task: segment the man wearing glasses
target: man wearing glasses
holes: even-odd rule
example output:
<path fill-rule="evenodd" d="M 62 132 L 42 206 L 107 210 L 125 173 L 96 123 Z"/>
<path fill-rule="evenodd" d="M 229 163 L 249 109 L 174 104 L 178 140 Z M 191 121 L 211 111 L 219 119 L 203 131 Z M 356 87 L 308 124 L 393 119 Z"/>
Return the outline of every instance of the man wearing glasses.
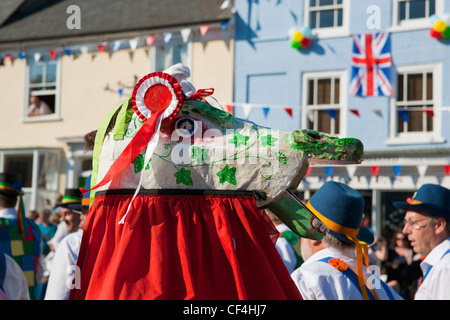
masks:
<path fill-rule="evenodd" d="M 416 193 L 413 197 L 405 202 L 394 202 L 394 206 L 406 210 L 405 221 L 403 233 L 407 235 L 415 252 L 421 254 L 424 258 L 420 265 L 423 273 L 418 289 L 415 296 L 415 300 L 446 300 L 450 299 L 450 290 L 448 290 L 450 283 L 450 190 L 438 185 L 430 184 L 424 184 Z"/>

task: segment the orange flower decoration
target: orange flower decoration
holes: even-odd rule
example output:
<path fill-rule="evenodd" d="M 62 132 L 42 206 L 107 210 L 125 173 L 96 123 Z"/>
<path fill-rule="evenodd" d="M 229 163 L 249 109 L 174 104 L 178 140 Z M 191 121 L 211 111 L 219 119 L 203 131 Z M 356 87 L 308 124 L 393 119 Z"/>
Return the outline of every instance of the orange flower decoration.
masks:
<path fill-rule="evenodd" d="M 328 263 L 336 269 L 340 271 L 344 271 L 347 270 L 348 266 L 344 261 L 337 258 L 333 258 L 328 261 Z"/>

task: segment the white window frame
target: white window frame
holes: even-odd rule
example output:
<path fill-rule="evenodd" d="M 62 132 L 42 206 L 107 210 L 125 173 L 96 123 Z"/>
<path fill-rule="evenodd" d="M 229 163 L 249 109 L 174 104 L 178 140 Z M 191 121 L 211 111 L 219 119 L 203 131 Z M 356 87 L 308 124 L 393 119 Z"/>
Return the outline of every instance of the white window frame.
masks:
<path fill-rule="evenodd" d="M 384 142 L 389 145 L 409 144 L 407 145 L 418 144 L 443 143 L 446 140 L 441 136 L 442 124 L 441 108 L 442 102 L 442 63 L 431 63 L 427 64 L 398 66 L 396 69 L 395 78 L 396 87 L 398 84 L 398 73 L 406 73 L 410 74 L 415 73 L 433 73 L 433 109 L 434 113 L 433 118 L 433 132 L 398 132 L 397 123 L 397 117 L 399 117 L 397 111 L 397 99 L 396 95 L 390 98 L 390 133 L 389 138 Z"/>
<path fill-rule="evenodd" d="M 5 172 L 5 156 L 30 156 L 33 158 L 32 169 L 31 186 L 23 187 L 25 207 L 27 211 L 35 209 L 43 209 L 43 204 L 38 204 L 38 194 L 43 192 L 47 194 L 46 196 L 52 201 L 59 192 L 59 176 L 60 174 L 59 169 L 61 165 L 61 150 L 57 149 L 49 149 L 31 148 L 33 149 L 0 150 L 0 172 Z M 41 188 L 38 188 L 39 170 L 39 157 L 45 153 L 50 153 L 56 156 L 56 162 L 57 174 L 55 190 L 49 190 Z"/>
<path fill-rule="evenodd" d="M 25 95 L 24 100 L 25 102 L 23 114 L 23 122 L 32 122 L 53 121 L 57 121 L 61 120 L 60 111 L 60 105 L 61 75 L 61 59 L 57 56 L 54 61 L 56 65 L 56 75 L 55 90 L 40 90 L 35 92 L 33 91 L 30 92 L 30 66 L 31 65 L 27 64 L 26 69 Z M 30 95 L 33 95 L 34 92 L 40 96 L 45 95 L 55 95 L 55 108 L 54 113 L 50 114 L 31 117 L 27 117 L 27 111 L 30 104 Z"/>
<path fill-rule="evenodd" d="M 156 56 L 157 52 L 157 48 L 183 44 L 187 46 L 187 61 L 186 65 L 191 71 L 191 78 L 192 76 L 192 67 L 191 69 L 192 63 L 192 39 L 195 33 L 192 31 L 188 41 L 184 44 L 181 35 L 174 33 L 171 40 L 166 44 L 162 38 L 155 38 L 155 44 L 150 47 L 150 72 L 163 71 L 161 70 L 156 70 L 156 63 L 157 59 Z"/>
<path fill-rule="evenodd" d="M 399 1 L 404 2 L 404 0 L 393 0 L 392 17 L 392 24 L 388 31 L 389 32 L 397 32 L 411 30 L 429 29 L 431 26 L 429 16 L 424 18 L 412 19 L 403 20 L 400 22 L 398 21 L 399 5 Z M 443 13 L 443 0 L 435 0 L 435 14 L 439 16 Z"/>
<path fill-rule="evenodd" d="M 310 72 L 303 73 L 302 80 L 302 113 L 301 128 L 307 128 L 308 122 L 308 113 L 311 109 L 316 110 L 323 110 L 330 109 L 330 105 L 317 105 L 314 103 L 312 107 L 308 104 L 308 81 L 314 79 L 314 80 L 335 78 L 339 78 L 340 83 L 339 94 L 339 104 L 334 106 L 339 106 L 335 109 L 339 109 L 340 113 L 340 121 L 339 125 L 340 131 L 339 133 L 332 133 L 332 135 L 338 135 L 341 137 L 345 137 L 347 133 L 347 106 L 348 74 L 347 70 L 338 70 L 334 71 Z M 316 96 L 315 94 L 314 100 L 316 100 Z M 334 96 L 333 91 L 332 92 L 332 96 Z"/>
<path fill-rule="evenodd" d="M 329 9 L 335 9 L 339 6 L 339 8 L 342 6 L 343 11 L 342 22 L 342 26 L 338 27 L 318 28 L 312 28 L 311 34 L 319 38 L 324 38 L 343 37 L 349 35 L 350 13 L 350 0 L 342 0 L 342 5 L 331 5 L 323 7 L 323 10 Z M 310 8 L 309 0 L 304 0 L 304 20 L 306 27 L 310 25 Z"/>

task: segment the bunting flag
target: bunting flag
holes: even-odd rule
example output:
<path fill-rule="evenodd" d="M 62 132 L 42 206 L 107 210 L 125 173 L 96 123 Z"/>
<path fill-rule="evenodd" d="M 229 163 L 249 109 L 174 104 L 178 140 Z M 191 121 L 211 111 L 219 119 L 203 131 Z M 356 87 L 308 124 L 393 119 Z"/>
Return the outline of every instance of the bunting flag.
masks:
<path fill-rule="evenodd" d="M 129 42 L 130 48 L 134 51 L 137 47 L 139 39 L 140 38 L 132 38 L 134 39 L 130 39 Z"/>
<path fill-rule="evenodd" d="M 70 48 L 66 48 L 65 50 L 64 48 L 64 53 L 69 56 L 71 55 L 72 51 Z"/>
<path fill-rule="evenodd" d="M 245 103 L 241 105 L 241 106 L 243 110 L 245 120 L 246 119 L 248 119 L 250 112 L 252 108 L 251 104 Z"/>
<path fill-rule="evenodd" d="M 233 114 L 233 107 L 234 109 L 233 105 L 228 104 L 226 105 L 227 111 L 231 114 Z"/>
<path fill-rule="evenodd" d="M 153 35 L 150 35 L 146 37 L 146 42 L 147 46 L 151 46 L 154 42 L 155 38 Z"/>
<path fill-rule="evenodd" d="M 443 167 L 446 175 L 447 177 L 450 173 L 450 165 L 445 165 Z"/>
<path fill-rule="evenodd" d="M 311 174 L 312 168 L 313 167 L 309 166 L 305 175 L 305 177 L 307 177 Z"/>
<path fill-rule="evenodd" d="M 424 177 L 428 168 L 428 165 L 419 165 L 417 166 L 418 172 L 420 177 Z"/>
<path fill-rule="evenodd" d="M 165 44 L 169 43 L 172 38 L 173 34 L 172 32 L 167 32 L 163 34 L 163 39 Z"/>
<path fill-rule="evenodd" d="M 396 177 L 400 175 L 402 168 L 402 166 L 398 165 L 397 166 L 393 166 L 394 173 Z"/>
<path fill-rule="evenodd" d="M 113 41 L 111 47 L 113 52 L 117 52 L 115 51 L 119 50 L 121 43 L 121 41 L 119 40 L 115 40 L 117 41 Z"/>
<path fill-rule="evenodd" d="M 372 174 L 372 176 L 375 177 L 377 176 L 380 168 L 379 166 L 372 166 L 370 167 Z"/>
<path fill-rule="evenodd" d="M 200 33 L 202 37 L 205 36 L 209 29 L 209 25 L 207 24 L 203 24 L 205 25 L 201 25 L 200 28 Z"/>
<path fill-rule="evenodd" d="M 284 109 L 292 119 L 293 116 L 293 112 L 292 108 L 284 108 Z"/>
<path fill-rule="evenodd" d="M 35 62 L 39 62 L 41 60 L 42 54 L 38 52 L 34 53 L 34 60 Z"/>
<path fill-rule="evenodd" d="M 263 108 L 264 117 L 267 118 L 268 114 L 270 110 L 270 108 L 266 107 Z"/>
<path fill-rule="evenodd" d="M 229 21 L 225 21 L 221 22 L 220 27 L 221 25 L 221 30 L 226 30 L 228 27 Z"/>
<path fill-rule="evenodd" d="M 350 112 L 354 114 L 358 117 L 360 117 L 359 111 L 356 109 L 349 109 Z"/>
<path fill-rule="evenodd" d="M 330 117 L 334 119 L 336 119 L 336 110 L 332 109 L 327 109 L 325 110 Z"/>
<path fill-rule="evenodd" d="M 98 51 L 99 53 L 100 51 L 100 53 L 104 51 L 105 45 L 103 44 L 99 44 L 97 45 Z"/>
<path fill-rule="evenodd" d="M 180 32 L 183 42 L 186 43 L 189 39 L 189 37 L 191 33 L 191 29 L 189 28 L 185 28 L 184 30 L 183 28 Z"/>
<path fill-rule="evenodd" d="M 381 118 L 383 118 L 382 111 L 379 109 L 373 109 L 372 111 L 378 116 Z"/>
<path fill-rule="evenodd" d="M 404 122 L 408 122 L 409 116 L 409 114 L 407 110 L 397 110 L 398 115 L 401 117 Z"/>
<path fill-rule="evenodd" d="M 49 55 L 51 60 L 54 60 L 56 56 L 56 51 L 54 50 L 49 50 Z"/>
<path fill-rule="evenodd" d="M 327 177 L 330 177 L 332 174 L 334 167 L 330 166 L 326 166 L 328 167 L 324 167 Z"/>
<path fill-rule="evenodd" d="M 118 88 L 119 97 L 122 97 L 123 93 L 123 89 L 121 87 L 119 90 Z"/>
<path fill-rule="evenodd" d="M 26 53 L 24 52 L 20 52 L 19 54 L 19 58 L 22 60 L 26 57 Z"/>
<path fill-rule="evenodd" d="M 423 112 L 427 114 L 427 116 L 432 117 L 434 116 L 434 111 L 429 109 L 424 109 L 426 110 L 422 110 Z"/>

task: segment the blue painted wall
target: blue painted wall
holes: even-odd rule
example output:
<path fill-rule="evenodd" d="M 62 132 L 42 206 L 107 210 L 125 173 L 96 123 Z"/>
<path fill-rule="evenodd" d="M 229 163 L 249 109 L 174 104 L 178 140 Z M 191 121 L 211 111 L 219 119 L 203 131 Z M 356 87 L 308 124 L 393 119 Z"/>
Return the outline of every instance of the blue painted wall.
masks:
<path fill-rule="evenodd" d="M 235 89 L 235 102 L 280 106 L 284 105 L 294 107 L 292 119 L 282 108 L 272 107 L 266 117 L 261 108 L 252 108 L 248 119 L 258 124 L 285 130 L 293 130 L 301 128 L 302 74 L 306 72 L 348 70 L 348 81 L 350 79 L 352 40 L 350 35 L 337 38 L 324 38 L 314 39 L 310 50 L 300 52 L 290 47 L 288 32 L 290 28 L 303 26 L 304 0 L 236 0 Z M 390 99 L 386 97 L 371 97 L 367 98 L 355 97 L 347 94 L 348 109 L 359 109 L 360 118 L 349 112 L 347 116 L 347 136 L 356 137 L 362 140 L 367 151 L 399 150 L 433 148 L 448 148 L 450 144 L 450 111 L 442 111 L 442 135 L 447 141 L 439 144 L 388 145 L 384 142 L 389 138 L 390 115 Z M 450 44 L 430 38 L 428 29 L 417 30 L 391 33 L 391 51 L 394 65 L 391 77 L 395 88 L 395 67 L 404 65 L 437 62 L 442 62 L 442 97 L 441 106 L 450 107 Z M 350 0 L 350 16 L 349 33 L 374 33 L 388 29 L 392 22 L 392 0 Z M 380 8 L 381 30 L 370 30 L 367 26 L 367 20 L 371 14 L 366 11 L 370 5 L 376 5 Z M 245 116 L 241 107 L 235 107 L 234 114 L 238 117 Z M 450 11 L 450 1 L 444 1 L 444 12 Z M 374 113 L 373 109 L 381 110 L 382 117 Z"/>

